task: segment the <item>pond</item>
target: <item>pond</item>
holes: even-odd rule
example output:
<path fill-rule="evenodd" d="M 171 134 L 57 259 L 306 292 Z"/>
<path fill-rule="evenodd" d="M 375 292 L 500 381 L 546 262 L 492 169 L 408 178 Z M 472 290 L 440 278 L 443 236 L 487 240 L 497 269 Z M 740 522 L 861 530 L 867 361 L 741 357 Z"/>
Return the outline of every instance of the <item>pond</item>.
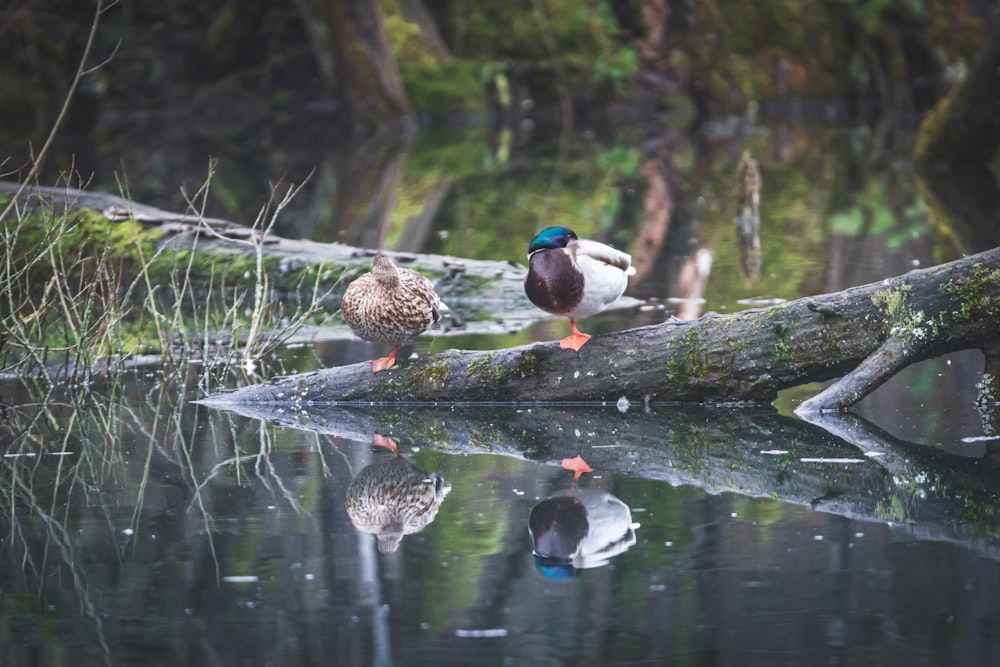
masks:
<path fill-rule="evenodd" d="M 464 665 L 789 664 L 993 664 L 1000 661 L 1000 470 L 994 406 L 977 403 L 983 355 L 973 350 L 912 366 L 846 414 L 807 422 L 791 414 L 818 386 L 786 391 L 771 408 L 636 405 L 317 408 L 306 415 L 244 415 L 198 405 L 202 369 L 156 370 L 103 383 L 45 390 L 29 382 L 4 381 L 0 438 L 4 440 L 0 620 L 4 664 L 460 664 Z M 627 249 L 640 269 L 628 292 L 635 302 L 579 323 L 594 334 L 713 311 L 723 313 L 875 281 L 990 246 L 996 231 L 942 211 L 906 164 L 907 134 L 793 123 L 688 134 L 677 131 L 593 133 L 565 140 L 430 130 L 379 154 L 370 145 L 351 152 L 316 145 L 316 154 L 295 164 L 237 165 L 238 160 L 219 156 L 215 213 L 251 219 L 261 201 L 231 185 L 317 169 L 279 229 L 284 236 L 523 263 L 531 234 L 549 221 Z M 491 349 L 566 336 L 567 322 L 546 318 L 517 331 L 479 335 L 458 328 L 420 337 L 413 350 L 421 356 L 450 348 Z M 567 505 L 586 509 L 593 538 L 575 560 L 534 555 L 531 516 L 541 540 L 544 510 Z M 733 228 L 736 166 L 744 149 L 756 156 L 763 177 L 759 255 L 748 254 Z M 334 334 L 282 355 L 297 370 L 359 362 L 385 353 L 380 347 Z M 575 483 L 562 461 L 580 455 L 593 467 Z M 135 199 L 171 208 L 139 177 Z"/>

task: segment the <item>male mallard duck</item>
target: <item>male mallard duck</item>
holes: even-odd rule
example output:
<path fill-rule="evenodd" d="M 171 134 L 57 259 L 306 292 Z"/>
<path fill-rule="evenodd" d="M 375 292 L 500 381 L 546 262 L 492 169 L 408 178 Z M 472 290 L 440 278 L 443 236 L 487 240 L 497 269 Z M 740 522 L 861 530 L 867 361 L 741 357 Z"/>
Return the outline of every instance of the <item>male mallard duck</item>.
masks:
<path fill-rule="evenodd" d="M 391 459 L 371 464 L 362 469 L 348 487 L 345 497 L 346 508 L 353 525 L 360 531 L 376 534 L 378 552 L 391 553 L 397 550 L 404 535 L 419 532 L 433 521 L 441 503 L 451 488 L 440 473 L 429 474 L 408 461 L 399 454 L 394 441 L 390 438 L 376 434 L 373 444 L 388 448 L 396 454 Z"/>
<path fill-rule="evenodd" d="M 529 517 L 529 528 L 539 568 L 548 576 L 558 577 L 576 574 L 580 570 L 604 565 L 613 557 L 625 551 L 636 543 L 635 529 L 639 526 L 633 523 L 629 507 L 618 498 L 602 490 L 580 488 L 574 485 L 540 501 L 532 508 Z"/>
<path fill-rule="evenodd" d="M 352 281 L 343 295 L 341 308 L 344 318 L 355 333 L 366 340 L 394 345 L 393 351 L 386 357 L 373 360 L 371 364 L 374 373 L 393 367 L 398 349 L 429 328 L 438 326 L 442 312 L 448 308 L 440 300 L 432 284 L 427 278 L 412 270 L 396 266 L 386 254 L 380 253 L 374 257 L 372 271 Z"/>
<path fill-rule="evenodd" d="M 627 276 L 635 274 L 630 255 L 596 241 L 579 239 L 573 230 L 559 225 L 541 230 L 531 241 L 528 248 L 529 267 L 524 286 L 526 294 L 533 304 L 551 314 L 569 317 L 572 333 L 560 342 L 560 348 L 578 350 L 591 338 L 577 330 L 575 319 L 595 314 L 603 310 L 622 295 L 627 285 Z"/>

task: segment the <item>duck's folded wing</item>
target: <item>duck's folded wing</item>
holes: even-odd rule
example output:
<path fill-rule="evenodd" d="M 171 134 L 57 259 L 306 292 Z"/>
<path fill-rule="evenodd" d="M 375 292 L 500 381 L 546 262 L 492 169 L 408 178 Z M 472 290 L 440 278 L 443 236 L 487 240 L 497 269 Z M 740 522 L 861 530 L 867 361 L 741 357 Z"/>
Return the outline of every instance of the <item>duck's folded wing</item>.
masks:
<path fill-rule="evenodd" d="M 635 269 L 631 267 L 631 256 L 605 244 L 596 241 L 583 239 L 573 241 L 566 247 L 578 256 L 582 255 L 618 268 L 630 275 L 635 273 Z"/>

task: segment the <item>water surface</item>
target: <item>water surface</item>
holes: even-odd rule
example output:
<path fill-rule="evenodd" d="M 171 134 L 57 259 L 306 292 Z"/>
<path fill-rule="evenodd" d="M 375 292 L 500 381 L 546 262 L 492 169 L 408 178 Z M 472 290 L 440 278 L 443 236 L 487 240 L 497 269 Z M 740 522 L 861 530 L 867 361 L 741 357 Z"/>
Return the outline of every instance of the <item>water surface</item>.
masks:
<path fill-rule="evenodd" d="M 5 664 L 481 664 L 485 665 L 634 664 L 992 664 L 1000 660 L 996 406 L 976 406 L 983 356 L 971 350 L 910 367 L 862 402 L 846 424 L 808 424 L 789 415 L 817 386 L 785 392 L 773 406 L 744 411 L 689 407 L 604 407 L 333 411 L 259 419 L 195 406 L 197 373 L 154 372 L 121 386 L 61 387 L 51 394 L 10 382 L 3 386 L 2 528 L 0 637 Z M 722 135 L 640 130 L 585 134 L 565 146 L 530 136 L 503 146 L 483 131 L 421 135 L 399 146 L 340 152 L 319 142 L 305 163 L 256 165 L 246 174 L 226 154 L 218 157 L 220 197 L 211 213 L 251 218 L 262 197 L 244 194 L 236 184 L 260 182 L 262 172 L 315 173 L 281 230 L 286 235 L 390 249 L 522 262 L 530 236 L 544 224 L 562 224 L 630 251 L 640 269 L 628 292 L 638 305 L 585 320 L 580 328 L 594 334 L 713 311 L 726 312 L 875 281 L 990 246 L 991 230 L 942 214 L 906 163 L 906 138 L 858 129 L 782 124 Z M 560 460 L 580 454 L 595 468 L 577 484 L 614 495 L 631 510 L 635 542 L 595 568 L 553 568 L 533 556 L 527 518 L 535 504 L 573 485 Z M 351 483 L 367 466 L 393 460 L 393 453 L 371 444 L 375 432 L 396 438 L 401 456 L 429 476 L 439 471 L 448 489 L 428 526 L 400 537 L 393 552 L 380 552 L 374 535 L 354 527 L 344 501 Z M 747 257 L 734 228 L 734 173 L 743 149 L 759 159 L 763 180 L 759 257 Z M 567 322 L 549 319 L 507 334 L 423 336 L 413 348 L 418 355 L 453 347 L 488 349 L 563 337 Z M 288 353 L 286 363 L 299 369 L 364 361 L 386 351 L 356 340 L 333 339 Z M 135 198 L 169 208 L 139 177 Z"/>

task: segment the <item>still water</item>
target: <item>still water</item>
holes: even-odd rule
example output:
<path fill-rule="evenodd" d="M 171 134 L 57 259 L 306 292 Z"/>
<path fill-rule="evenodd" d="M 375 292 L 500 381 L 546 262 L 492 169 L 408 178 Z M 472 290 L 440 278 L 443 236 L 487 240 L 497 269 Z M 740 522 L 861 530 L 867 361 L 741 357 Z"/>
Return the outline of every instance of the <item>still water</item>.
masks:
<path fill-rule="evenodd" d="M 739 410 L 668 406 L 603 406 L 318 410 L 307 419 L 239 415 L 198 406 L 197 373 L 158 372 L 121 384 L 42 391 L 10 382 L 3 386 L 0 582 L 0 663 L 11 664 L 653 665 L 983 665 L 1000 663 L 1000 477 L 994 408 L 975 405 L 983 355 L 971 350 L 907 369 L 843 418 L 808 424 L 790 413 L 816 386 L 789 391 L 773 407 Z M 581 322 L 590 334 L 845 288 L 951 259 L 991 245 L 993 232 L 967 217 L 955 222 L 930 204 L 905 162 L 905 141 L 865 130 L 776 126 L 718 139 L 683 134 L 587 136 L 567 149 L 530 141 L 500 147 L 474 133 L 452 143 L 424 133 L 378 163 L 376 152 L 315 155 L 316 172 L 281 234 L 391 249 L 523 262 L 527 241 L 542 224 L 563 224 L 631 251 L 640 270 L 629 291 L 635 305 Z M 535 556 L 528 520 L 537 504 L 569 494 L 579 498 L 597 526 L 595 503 L 613 504 L 616 514 L 600 525 L 584 559 L 552 562 Z M 733 229 L 733 177 L 744 149 L 758 157 L 763 177 L 759 252 L 748 254 Z M 453 330 L 419 339 L 417 355 L 453 347 L 487 349 L 563 337 L 567 323 L 545 319 L 515 332 L 477 336 Z M 361 341 L 331 337 L 289 354 L 284 363 L 297 368 L 355 363 L 385 352 Z M 255 183 L 289 165 L 259 165 L 260 173 L 242 174 L 222 155 L 217 179 L 223 192 L 240 200 L 225 181 Z M 579 454 L 594 468 L 576 483 L 560 461 Z M 253 197 L 211 214 L 253 218 Z M 172 208 L 143 190 L 140 175 L 132 190 L 137 199 Z M 399 455 L 372 443 L 377 433 L 395 439 Z"/>
<path fill-rule="evenodd" d="M 444 664 L 522 665 L 731 664 L 993 664 L 1000 653 L 997 601 L 1000 555 L 995 519 L 997 463 L 925 452 L 883 434 L 881 458 L 866 459 L 848 442 L 781 415 L 687 409 L 621 413 L 615 408 L 541 408 L 393 416 L 400 457 L 368 441 L 273 424 L 189 406 L 150 382 L 113 405 L 96 400 L 49 404 L 35 435 L 4 459 L 3 634 L 4 664 L 328 664 L 349 665 Z M 556 566 L 533 555 L 528 522 L 533 506 L 573 487 L 572 474 L 558 466 L 562 456 L 582 452 L 595 469 L 581 477 L 576 489 L 611 494 L 629 508 L 630 520 L 601 528 L 610 547 L 604 555 Z M 377 529 L 347 512 L 353 481 L 376 474 L 383 486 L 380 502 L 402 515 L 411 499 L 397 461 L 424 483 L 440 472 L 443 498 L 429 516 Z M 370 416 L 330 413 L 330 430 L 363 429 Z M 426 432 L 406 432 L 409 423 L 431 425 Z"/>

